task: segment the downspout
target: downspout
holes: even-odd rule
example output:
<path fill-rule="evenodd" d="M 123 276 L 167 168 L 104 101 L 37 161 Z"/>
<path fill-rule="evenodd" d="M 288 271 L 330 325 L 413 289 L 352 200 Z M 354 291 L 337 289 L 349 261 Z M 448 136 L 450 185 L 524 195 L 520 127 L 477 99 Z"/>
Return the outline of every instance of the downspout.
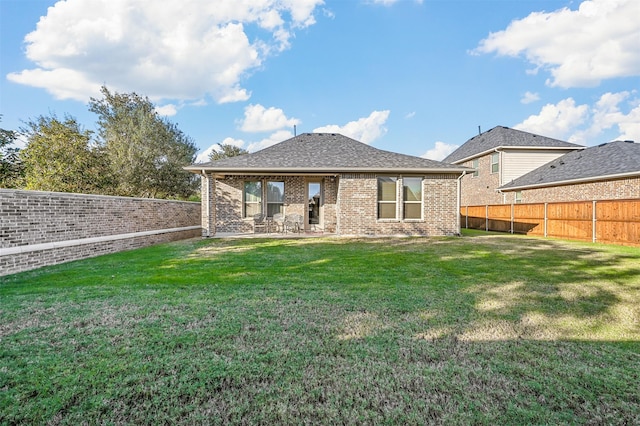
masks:
<path fill-rule="evenodd" d="M 457 178 L 457 230 L 458 230 L 457 234 L 461 236 L 461 212 L 460 214 L 461 206 L 461 179 L 466 175 L 466 171 L 463 171 L 461 175 Z"/>
<path fill-rule="evenodd" d="M 502 178 L 503 176 L 503 162 L 502 151 L 498 148 L 496 148 L 492 151 L 499 154 L 499 163 L 498 161 L 499 167 L 498 176 L 499 180 L 498 187 L 502 186 L 503 184 Z M 506 204 L 506 194 L 502 193 L 500 190 L 496 189 L 497 192 L 502 195 L 502 204 Z"/>

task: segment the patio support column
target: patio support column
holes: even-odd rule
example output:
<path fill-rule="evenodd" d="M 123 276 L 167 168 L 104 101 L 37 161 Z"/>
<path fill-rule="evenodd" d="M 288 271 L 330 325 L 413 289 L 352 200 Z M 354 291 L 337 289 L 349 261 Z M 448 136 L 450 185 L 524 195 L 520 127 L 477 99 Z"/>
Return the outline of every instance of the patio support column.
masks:
<path fill-rule="evenodd" d="M 211 237 L 215 235 L 216 231 L 216 199 L 215 177 L 211 174 L 207 175 L 203 170 L 201 177 L 201 200 L 202 234 L 203 237 Z"/>

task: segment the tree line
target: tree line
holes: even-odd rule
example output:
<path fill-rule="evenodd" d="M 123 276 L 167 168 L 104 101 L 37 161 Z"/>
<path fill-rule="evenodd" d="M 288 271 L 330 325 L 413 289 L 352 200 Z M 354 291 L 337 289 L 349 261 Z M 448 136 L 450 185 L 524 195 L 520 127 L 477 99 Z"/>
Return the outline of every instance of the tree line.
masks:
<path fill-rule="evenodd" d="M 134 93 L 112 93 L 103 85 L 100 99 L 90 98 L 89 110 L 97 115 L 97 134 L 84 128 L 75 118 L 69 115 L 60 118 L 53 114 L 30 119 L 18 132 L 0 129 L 0 187 L 48 191 L 102 194 L 154 198 L 187 199 L 198 194 L 199 179 L 182 168 L 194 162 L 197 148 L 193 140 L 179 129 L 177 125 L 158 115 L 149 99 Z M 20 149 L 11 146 L 21 135 L 26 142 L 26 148 Z"/>

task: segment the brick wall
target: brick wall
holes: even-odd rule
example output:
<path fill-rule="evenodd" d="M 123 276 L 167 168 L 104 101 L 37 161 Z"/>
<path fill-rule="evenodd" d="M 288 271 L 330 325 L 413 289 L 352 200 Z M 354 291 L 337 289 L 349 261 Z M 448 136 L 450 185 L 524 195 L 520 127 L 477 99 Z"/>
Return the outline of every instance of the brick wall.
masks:
<path fill-rule="evenodd" d="M 335 204 L 336 200 L 336 184 L 326 177 L 302 176 L 231 176 L 226 178 L 216 180 L 216 191 L 215 210 L 217 219 L 216 226 L 216 232 L 225 233 L 249 233 L 253 231 L 253 220 L 243 218 L 243 189 L 245 181 L 283 181 L 285 187 L 284 214 L 299 214 L 304 217 L 308 205 L 305 195 L 307 180 L 322 180 L 324 191 L 324 229 L 328 232 L 335 232 L 336 224 Z"/>
<path fill-rule="evenodd" d="M 472 176 L 472 174 L 467 174 L 462 178 L 461 197 L 461 205 L 499 204 L 503 203 L 503 196 L 495 191 L 500 185 L 500 178 L 499 173 L 491 173 L 491 154 L 478 158 L 478 176 Z M 462 166 L 473 168 L 473 161 L 471 160 L 462 164 Z"/>
<path fill-rule="evenodd" d="M 531 189 L 522 190 L 522 203 L 559 202 L 560 201 L 580 201 L 640 198 L 640 177 L 635 177 L 631 178 L 566 185 L 552 187 Z M 516 191 L 506 193 L 508 203 L 515 202 Z"/>
<path fill-rule="evenodd" d="M 338 227 L 337 232 L 341 235 L 422 235 L 431 236 L 452 235 L 459 234 L 457 212 L 457 175 L 428 175 L 424 177 L 422 189 L 423 205 L 423 220 L 378 220 L 377 215 L 377 174 L 342 174 L 339 181 L 338 198 Z M 402 200 L 401 194 L 402 188 L 398 184 L 397 189 L 397 199 Z"/>
<path fill-rule="evenodd" d="M 162 242 L 193 237 L 200 235 L 200 203 L 120 197 L 0 189 L 0 276 L 34 268 Z"/>
<path fill-rule="evenodd" d="M 275 181 L 285 181 L 285 214 L 300 214 L 304 216 L 308 206 L 305 192 L 307 182 L 322 179 L 323 185 L 323 225 L 326 232 L 342 235 L 453 235 L 459 233 L 457 210 L 457 175 L 427 175 L 423 182 L 423 220 L 377 220 L 377 176 L 373 174 L 343 174 L 336 178 L 306 176 L 234 176 L 216 180 L 216 201 L 215 210 L 217 219 L 216 233 L 249 233 L 253 231 L 253 220 L 243 218 L 243 183 L 248 180 Z M 398 196 L 400 200 L 402 188 L 398 186 Z"/>

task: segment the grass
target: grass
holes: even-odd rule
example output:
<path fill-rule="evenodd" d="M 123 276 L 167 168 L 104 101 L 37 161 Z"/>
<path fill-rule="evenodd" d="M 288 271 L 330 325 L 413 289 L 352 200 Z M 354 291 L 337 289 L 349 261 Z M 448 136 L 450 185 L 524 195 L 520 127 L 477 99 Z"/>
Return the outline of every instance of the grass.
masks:
<path fill-rule="evenodd" d="M 640 424 L 640 249 L 469 232 L 462 238 L 247 240 L 191 240 L 60 265 L 0 278 L 0 424 L 563 424 Z"/>

